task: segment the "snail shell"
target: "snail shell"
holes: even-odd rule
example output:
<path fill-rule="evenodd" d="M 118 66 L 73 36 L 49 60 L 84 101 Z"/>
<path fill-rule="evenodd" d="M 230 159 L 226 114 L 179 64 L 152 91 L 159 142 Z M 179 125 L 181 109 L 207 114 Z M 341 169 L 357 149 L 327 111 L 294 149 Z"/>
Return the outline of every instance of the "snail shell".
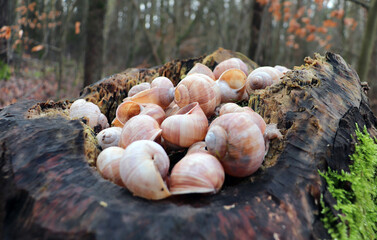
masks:
<path fill-rule="evenodd" d="M 284 73 L 291 70 L 287 68 L 287 67 L 279 65 L 277 65 L 273 67 L 283 73 Z"/>
<path fill-rule="evenodd" d="M 220 116 L 229 113 L 242 112 L 246 112 L 250 117 L 257 125 L 260 129 L 263 135 L 265 132 L 266 128 L 266 124 L 264 120 L 258 113 L 254 112 L 251 108 L 246 106 L 244 107 L 242 107 L 234 103 L 225 103 L 220 109 Z"/>
<path fill-rule="evenodd" d="M 109 127 L 111 128 L 107 128 L 98 133 L 96 137 L 100 146 L 103 148 L 101 149 L 105 149 L 112 146 L 118 146 L 118 144 L 122 130 L 122 128 L 118 127 Z"/>
<path fill-rule="evenodd" d="M 128 93 L 128 97 L 131 97 L 140 92 L 151 88 L 151 84 L 147 82 L 145 82 L 134 86 L 130 89 Z"/>
<path fill-rule="evenodd" d="M 147 115 L 137 115 L 129 120 L 125 125 L 122 130 L 119 142 L 119 146 L 126 149 L 128 145 L 135 141 L 142 140 L 159 140 L 162 131 L 159 126 L 158 122 L 153 118 Z"/>
<path fill-rule="evenodd" d="M 192 75 L 190 74 L 198 73 L 203 74 L 208 76 L 212 79 L 214 80 L 216 79 L 211 69 L 205 65 L 204 65 L 200 63 L 196 63 L 192 69 L 186 74 L 188 75 Z"/>
<path fill-rule="evenodd" d="M 165 116 L 168 117 L 173 115 L 180 110 L 180 107 L 174 102 L 173 102 L 168 106 L 169 107 L 165 109 Z"/>
<path fill-rule="evenodd" d="M 97 159 L 96 165 L 98 170 L 103 177 L 103 178 L 108 179 L 113 182 L 117 184 L 117 185 L 124 186 L 119 174 L 119 163 L 122 156 L 124 152 L 124 149 L 119 147 L 111 146 L 102 151 L 99 155 Z"/>
<path fill-rule="evenodd" d="M 183 107 L 189 104 L 194 102 L 198 102 L 203 111 L 207 116 L 211 116 L 214 112 L 216 106 L 220 104 L 221 100 L 221 93 L 219 88 L 213 80 L 207 76 L 199 73 L 195 73 L 185 77 L 185 78 L 180 81 L 175 90 L 174 99 L 175 103 L 180 107 Z"/>
<path fill-rule="evenodd" d="M 158 144 L 149 140 L 141 140 L 131 143 L 125 150 L 121 158 L 119 166 L 119 172 L 123 183 L 129 191 L 131 191 L 134 195 L 148 199 L 159 200 L 170 196 L 170 193 L 165 182 L 166 181 L 170 162 L 165 150 Z"/>
<path fill-rule="evenodd" d="M 237 58 L 230 58 L 219 63 L 215 68 L 213 72 L 216 79 L 218 79 L 222 74 L 224 72 L 229 69 L 237 69 L 242 70 L 247 76 L 248 72 L 248 68 L 247 66 L 241 59 Z"/>
<path fill-rule="evenodd" d="M 279 80 L 283 75 L 283 73 L 272 67 L 266 66 L 264 67 L 260 67 L 251 72 L 247 78 L 246 89 L 249 94 L 251 94 L 253 90 L 259 89 L 263 89 L 279 81 Z"/>
<path fill-rule="evenodd" d="M 204 113 L 197 102 L 188 105 L 179 110 L 176 114 L 169 117 L 164 120 L 161 125 L 163 139 L 167 142 L 180 147 L 190 147 L 193 143 L 204 140 L 208 127 L 208 121 Z"/>
<path fill-rule="evenodd" d="M 73 119 L 85 117 L 89 120 L 88 125 L 92 128 L 96 127 L 96 126 L 100 125 L 102 129 L 108 127 L 108 122 L 106 116 L 102 114 L 98 106 L 91 102 L 87 102 L 87 101 L 83 99 L 80 99 L 73 102 L 70 108 L 69 113 L 70 118 L 74 118 Z"/>
<path fill-rule="evenodd" d="M 197 142 L 190 146 L 186 154 L 187 155 L 191 153 L 199 153 L 197 152 L 202 153 L 200 152 L 208 153 L 208 151 L 206 149 L 206 143 L 203 141 L 199 141 L 201 142 Z"/>
<path fill-rule="evenodd" d="M 218 85 L 220 89 L 221 93 L 221 103 L 239 101 L 243 99 L 245 91 L 246 77 L 247 77 L 244 72 L 238 69 L 230 69 L 223 72 L 223 73 L 216 82 Z"/>
<path fill-rule="evenodd" d="M 153 87 L 153 88 L 142 91 L 131 97 L 124 99 L 124 101 L 131 101 L 139 103 L 153 103 L 158 105 L 164 109 L 167 108 L 174 99 L 174 88 L 169 88 Z"/>
<path fill-rule="evenodd" d="M 159 106 L 157 104 L 147 103 L 141 104 L 143 103 L 138 103 L 130 101 L 126 101 L 119 105 L 116 111 L 116 118 L 119 123 L 113 121 L 113 125 L 115 123 L 125 126 L 123 125 L 131 118 L 137 115 L 148 115 L 152 117 L 160 124 L 162 123 L 162 122 L 165 118 L 165 113 L 163 109 Z"/>
<path fill-rule="evenodd" d="M 188 152 L 185 157 L 180 160 L 173 168 L 171 174 L 169 182 L 169 186 L 170 190 L 173 195 L 177 194 L 200 193 L 214 193 L 218 192 L 221 188 L 224 182 L 225 176 L 224 170 L 222 166 L 218 160 L 213 156 L 207 152 L 201 150 L 198 152 L 194 151 Z"/>
<path fill-rule="evenodd" d="M 226 173 L 232 176 L 239 177 L 244 177 L 252 174 L 260 167 L 263 161 L 265 153 L 265 144 L 263 134 L 257 125 L 250 117 L 248 113 L 243 112 L 225 114 L 219 117 L 212 122 L 206 135 L 205 140 L 209 152 L 220 160 Z"/>
<path fill-rule="evenodd" d="M 170 79 L 166 77 L 158 77 L 154 79 L 151 83 L 151 87 L 154 88 L 154 87 L 161 88 L 165 88 L 169 89 L 174 88 L 174 86 Z"/>

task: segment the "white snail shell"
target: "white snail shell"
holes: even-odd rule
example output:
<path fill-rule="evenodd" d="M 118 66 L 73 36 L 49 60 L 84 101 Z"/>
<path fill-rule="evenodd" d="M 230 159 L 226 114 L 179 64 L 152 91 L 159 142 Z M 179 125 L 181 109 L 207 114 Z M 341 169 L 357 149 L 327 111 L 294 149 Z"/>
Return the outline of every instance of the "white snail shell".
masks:
<path fill-rule="evenodd" d="M 196 63 L 192 69 L 186 74 L 188 75 L 192 75 L 190 74 L 198 73 L 203 74 L 208 76 L 212 79 L 214 80 L 216 79 L 211 69 L 205 65 L 204 65 L 200 63 Z"/>
<path fill-rule="evenodd" d="M 125 148 L 133 142 L 140 140 L 159 140 L 162 131 L 157 121 L 151 117 L 147 115 L 137 115 L 129 120 L 125 125 L 122 130 L 120 137 L 119 144 L 120 147 Z"/>
<path fill-rule="evenodd" d="M 164 149 L 158 144 L 149 140 L 141 140 L 132 143 L 127 147 L 122 156 L 120 161 L 119 170 L 120 176 L 124 185 L 130 191 L 135 195 L 143 198 L 157 200 L 165 198 L 171 195 L 167 187 L 166 182 L 170 161 Z"/>
<path fill-rule="evenodd" d="M 230 102 L 234 102 L 242 100 L 244 96 L 246 84 L 246 77 L 247 77 L 244 72 L 238 69 L 230 69 L 223 72 L 223 73 L 216 82 L 218 85 L 220 89 L 221 93 L 221 102 L 223 103 Z"/>
<path fill-rule="evenodd" d="M 247 78 L 246 89 L 249 94 L 250 94 L 254 91 L 253 90 L 266 88 L 266 87 L 278 82 L 279 80 L 283 75 L 284 74 L 275 68 L 267 66 L 264 67 L 260 67 L 251 72 Z"/>
<path fill-rule="evenodd" d="M 224 182 L 225 176 L 224 170 L 222 166 L 218 160 L 213 156 L 207 152 L 200 150 L 201 151 L 188 152 L 185 157 L 180 160 L 173 168 L 171 174 L 169 182 L 169 186 L 170 190 L 173 195 L 177 194 L 200 193 L 214 193 L 218 192 L 221 188 Z"/>
<path fill-rule="evenodd" d="M 103 177 L 121 186 L 125 186 L 121 180 L 119 173 L 119 163 L 122 156 L 124 152 L 124 149 L 119 147 L 112 146 L 107 148 L 100 153 L 97 159 L 96 165 L 98 170 Z"/>
<path fill-rule="evenodd" d="M 263 161 L 265 153 L 265 144 L 263 135 L 260 129 L 255 122 L 251 119 L 249 113 L 244 112 L 243 112 L 225 114 L 215 119 L 211 124 L 207 133 L 205 140 L 209 152 L 220 160 L 226 173 L 232 176 L 239 177 L 244 177 L 252 174 L 260 167 Z"/>
<path fill-rule="evenodd" d="M 101 149 L 105 149 L 112 146 L 118 146 L 118 144 L 120 137 L 122 129 L 123 128 L 117 127 L 109 127 L 111 128 L 107 128 L 99 132 L 96 137 L 100 146 L 103 148 Z"/>
<path fill-rule="evenodd" d="M 107 127 L 108 126 L 108 122 L 106 116 L 103 115 L 100 110 L 98 106 L 91 102 L 87 102 L 87 101 L 83 99 L 79 99 L 72 103 L 72 104 L 69 110 L 69 116 L 74 119 L 79 118 L 85 117 L 89 119 L 88 125 L 92 128 L 93 128 L 98 125 L 100 125 L 103 129 Z"/>
<path fill-rule="evenodd" d="M 279 65 L 277 65 L 273 67 L 283 73 L 287 73 L 285 72 L 289 71 L 291 70 L 287 68 L 287 67 Z"/>
<path fill-rule="evenodd" d="M 160 76 L 162 77 L 158 77 L 154 79 L 151 83 L 151 87 L 154 88 L 154 87 L 161 88 L 165 88 L 169 89 L 174 88 L 174 86 L 170 79 L 166 77 Z"/>
<path fill-rule="evenodd" d="M 190 147 L 193 143 L 204 140 L 208 127 L 208 121 L 204 113 L 197 102 L 195 102 L 186 106 L 179 110 L 176 114 L 169 117 L 164 120 L 161 125 L 163 139 L 169 143 L 181 147 Z"/>
<path fill-rule="evenodd" d="M 134 86 L 130 89 L 128 93 L 128 97 L 131 97 L 140 92 L 151 88 L 151 84 L 147 82 L 145 82 Z"/>

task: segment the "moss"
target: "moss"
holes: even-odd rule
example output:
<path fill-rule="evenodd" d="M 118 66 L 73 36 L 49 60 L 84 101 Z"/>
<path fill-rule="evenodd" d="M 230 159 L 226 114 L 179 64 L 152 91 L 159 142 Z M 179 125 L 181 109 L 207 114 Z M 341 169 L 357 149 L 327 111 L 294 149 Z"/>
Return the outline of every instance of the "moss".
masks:
<path fill-rule="evenodd" d="M 353 163 L 350 167 L 350 172 L 332 170 L 329 168 L 327 172 L 320 172 L 320 175 L 326 180 L 328 190 L 336 200 L 337 204 L 333 207 L 334 211 L 324 203 L 323 196 L 321 197 L 322 215 L 322 221 L 326 229 L 333 239 L 376 239 L 377 231 L 377 140 L 370 137 L 365 127 L 362 133 L 357 126 L 356 132 L 357 142 L 355 145 L 355 152 L 350 157 Z M 338 211 L 338 215 L 333 213 Z"/>

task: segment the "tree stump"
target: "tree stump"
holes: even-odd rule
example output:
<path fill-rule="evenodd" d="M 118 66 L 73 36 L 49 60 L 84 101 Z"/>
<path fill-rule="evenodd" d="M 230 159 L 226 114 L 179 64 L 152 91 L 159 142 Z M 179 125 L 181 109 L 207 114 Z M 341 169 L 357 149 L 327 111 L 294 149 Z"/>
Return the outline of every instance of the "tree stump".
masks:
<path fill-rule="evenodd" d="M 102 178 L 93 165 L 99 150 L 95 142 L 93 131 L 77 120 L 68 120 L 66 112 L 72 101 L 38 103 L 31 101 L 19 102 L 0 110 L 0 221 L 0 238 L 11 239 L 205 239 L 316 239 L 330 238 L 320 219 L 320 195 L 324 193 L 324 200 L 330 204 L 335 203 L 321 181 L 318 171 L 331 167 L 335 169 L 347 169 L 350 162 L 348 155 L 352 152 L 352 137 L 357 122 L 360 127 L 366 126 L 373 137 L 377 135 L 377 121 L 368 106 L 368 102 L 356 73 L 339 55 L 328 53 L 324 57 L 317 55 L 312 59 L 306 57 L 305 64 L 287 73 L 280 83 L 263 90 L 256 91 L 251 97 L 249 104 L 269 123 L 276 123 L 284 136 L 282 140 L 273 140 L 262 168 L 250 177 L 237 179 L 226 176 L 226 183 L 217 195 L 191 195 L 171 197 L 160 201 L 150 201 L 136 197 L 126 190 Z M 117 74 L 85 88 L 80 98 L 84 98 L 97 104 L 109 119 L 113 119 L 116 107 L 122 100 L 131 86 L 142 81 L 150 81 L 158 75 L 165 75 L 177 83 L 197 61 L 204 63 L 213 69 L 220 61 L 233 56 L 242 57 L 253 69 L 257 65 L 239 54 L 221 49 L 212 54 L 194 59 L 169 62 L 163 66 L 149 69 L 133 69 Z"/>

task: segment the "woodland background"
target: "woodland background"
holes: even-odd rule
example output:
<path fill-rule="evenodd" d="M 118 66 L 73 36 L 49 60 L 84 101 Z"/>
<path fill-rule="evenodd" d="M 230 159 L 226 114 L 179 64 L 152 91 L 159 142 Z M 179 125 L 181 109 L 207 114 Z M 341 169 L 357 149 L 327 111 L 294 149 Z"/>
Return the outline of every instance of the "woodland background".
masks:
<path fill-rule="evenodd" d="M 377 114 L 377 0 L 206 0 L 126 0 L 0 0 L 0 108 L 22 99 L 54 100 L 78 97 L 82 87 L 130 67 L 149 67 L 162 64 L 173 59 L 199 56 L 213 51 L 220 47 L 241 52 L 261 65 L 284 65 L 290 68 L 303 63 L 304 56 L 312 56 L 316 52 L 323 54 L 327 51 L 338 53 L 357 70 L 362 81 L 367 81 L 370 87 L 369 96 L 373 111 Z"/>

